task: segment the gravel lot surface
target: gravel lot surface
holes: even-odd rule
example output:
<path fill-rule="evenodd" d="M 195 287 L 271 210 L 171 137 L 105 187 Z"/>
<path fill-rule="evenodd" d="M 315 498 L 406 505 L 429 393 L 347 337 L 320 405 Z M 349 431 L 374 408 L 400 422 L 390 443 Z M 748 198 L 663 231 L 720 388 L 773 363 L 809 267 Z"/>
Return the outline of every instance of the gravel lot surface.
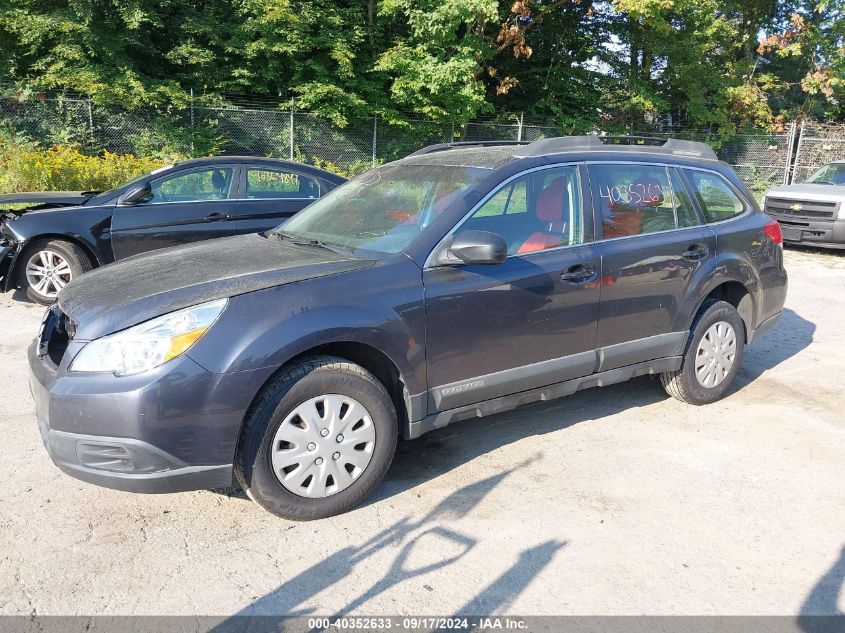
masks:
<path fill-rule="evenodd" d="M 0 614 L 442 614 L 456 613 L 563 614 L 827 614 L 845 612 L 845 298 L 845 254 L 787 250 L 790 289 L 787 310 L 778 327 L 749 348 L 736 387 L 724 401 L 699 409 L 667 398 L 655 381 L 645 378 L 437 431 L 401 447 L 385 482 L 365 507 L 333 519 L 301 525 L 274 518 L 234 491 L 145 496 L 102 489 L 71 479 L 53 466 L 42 447 L 27 386 L 25 348 L 36 332 L 43 308 L 23 301 L 20 293 L 0 297 Z"/>

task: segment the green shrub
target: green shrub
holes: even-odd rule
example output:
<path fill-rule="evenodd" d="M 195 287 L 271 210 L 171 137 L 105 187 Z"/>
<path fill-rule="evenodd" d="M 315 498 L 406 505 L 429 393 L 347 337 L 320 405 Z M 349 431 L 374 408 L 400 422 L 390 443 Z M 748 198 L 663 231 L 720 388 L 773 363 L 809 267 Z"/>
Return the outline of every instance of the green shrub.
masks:
<path fill-rule="evenodd" d="M 101 156 L 92 156 L 82 153 L 78 146 L 54 146 L 48 149 L 41 149 L 32 144 L 18 143 L 12 145 L 0 144 L 0 193 L 47 190 L 107 190 L 172 161 L 159 158 L 136 157 L 130 154 L 113 154 L 105 150 Z"/>

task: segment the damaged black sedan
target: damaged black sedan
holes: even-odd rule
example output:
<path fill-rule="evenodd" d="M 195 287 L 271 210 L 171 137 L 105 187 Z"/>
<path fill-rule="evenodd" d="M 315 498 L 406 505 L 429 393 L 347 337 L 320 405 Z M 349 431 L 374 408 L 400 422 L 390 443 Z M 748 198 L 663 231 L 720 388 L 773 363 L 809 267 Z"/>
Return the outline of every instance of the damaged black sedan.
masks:
<path fill-rule="evenodd" d="M 0 290 L 24 289 L 29 298 L 43 304 L 51 304 L 62 288 L 74 278 L 95 267 L 151 250 L 213 238 L 268 230 L 307 206 L 345 181 L 343 177 L 309 165 L 269 158 L 228 156 L 193 159 L 166 166 L 106 192 L 50 192 L 0 195 Z"/>

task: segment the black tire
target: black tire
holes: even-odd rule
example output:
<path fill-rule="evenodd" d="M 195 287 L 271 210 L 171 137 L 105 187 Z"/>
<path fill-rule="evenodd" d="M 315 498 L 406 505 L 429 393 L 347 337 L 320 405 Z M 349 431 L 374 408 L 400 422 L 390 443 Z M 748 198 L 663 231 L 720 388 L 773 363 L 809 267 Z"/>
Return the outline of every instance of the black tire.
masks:
<path fill-rule="evenodd" d="M 660 373 L 660 382 L 668 394 L 683 402 L 695 405 L 705 405 L 721 399 L 729 389 L 741 365 L 746 337 L 744 322 L 734 306 L 724 301 L 709 300 L 703 304 L 692 325 L 680 371 Z M 736 349 L 733 364 L 721 382 L 713 387 L 707 387 L 701 384 L 696 376 L 695 366 L 701 340 L 712 326 L 719 322 L 726 322 L 734 329 L 736 340 Z"/>
<path fill-rule="evenodd" d="M 362 367 L 337 357 L 319 356 L 306 359 L 285 369 L 265 387 L 250 410 L 241 433 L 234 469 L 236 480 L 251 499 L 273 514 L 290 520 L 307 521 L 336 515 L 354 508 L 380 484 L 390 465 L 396 448 L 398 424 L 394 405 L 387 391 L 380 381 Z M 271 461 L 271 449 L 274 437 L 282 422 L 296 407 L 312 398 L 328 394 L 338 394 L 354 398 L 366 408 L 375 429 L 375 444 L 369 464 L 351 485 L 330 496 L 311 498 L 297 495 L 284 487 L 274 472 Z"/>
<path fill-rule="evenodd" d="M 49 305 L 56 301 L 56 295 L 51 292 L 41 292 L 31 285 L 27 276 L 27 264 L 32 258 L 45 251 L 56 254 L 65 261 L 70 269 L 70 275 L 62 277 L 62 284 L 65 285 L 82 274 L 90 270 L 94 267 L 90 259 L 83 249 L 71 242 L 57 239 L 52 240 L 44 239 L 33 243 L 21 254 L 18 266 L 18 284 L 23 288 L 30 299 L 43 305 Z M 48 290 L 55 289 L 56 285 L 49 285 Z"/>

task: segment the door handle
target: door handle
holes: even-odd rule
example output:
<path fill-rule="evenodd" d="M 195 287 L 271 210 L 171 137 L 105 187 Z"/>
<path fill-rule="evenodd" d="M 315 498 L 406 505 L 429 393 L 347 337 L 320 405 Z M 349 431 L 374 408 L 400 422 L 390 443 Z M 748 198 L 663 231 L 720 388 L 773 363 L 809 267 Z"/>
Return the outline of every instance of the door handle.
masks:
<path fill-rule="evenodd" d="M 568 267 L 560 276 L 561 281 L 578 284 L 582 284 L 590 281 L 596 278 L 596 267 L 592 264 L 578 264 Z"/>
<path fill-rule="evenodd" d="M 209 222 L 223 220 L 227 220 L 232 217 L 228 214 L 218 212 L 214 212 L 204 217 L 203 220 Z"/>
<path fill-rule="evenodd" d="M 687 250 L 682 253 L 682 256 L 687 259 L 693 260 L 697 260 L 705 258 L 709 253 L 709 249 L 706 245 L 702 244 L 694 244 L 689 246 Z"/>

